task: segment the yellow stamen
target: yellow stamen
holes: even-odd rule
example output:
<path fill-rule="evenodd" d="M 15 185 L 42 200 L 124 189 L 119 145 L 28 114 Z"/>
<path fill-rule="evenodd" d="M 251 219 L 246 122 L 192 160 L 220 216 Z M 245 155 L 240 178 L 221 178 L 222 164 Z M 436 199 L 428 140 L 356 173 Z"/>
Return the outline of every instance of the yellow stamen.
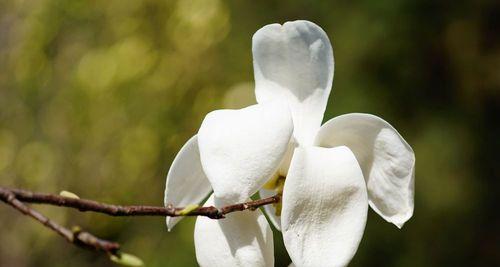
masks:
<path fill-rule="evenodd" d="M 286 177 L 281 175 L 280 176 L 277 172 L 263 187 L 265 189 L 274 191 L 278 194 L 282 194 Z M 281 200 L 279 203 L 274 203 L 273 205 L 275 209 L 275 213 L 278 217 L 279 216 L 281 215 L 282 205 Z"/>
<path fill-rule="evenodd" d="M 274 190 L 276 188 L 276 184 L 278 180 L 280 177 L 281 176 L 276 173 L 266 184 L 264 184 L 263 188 L 269 190 Z"/>

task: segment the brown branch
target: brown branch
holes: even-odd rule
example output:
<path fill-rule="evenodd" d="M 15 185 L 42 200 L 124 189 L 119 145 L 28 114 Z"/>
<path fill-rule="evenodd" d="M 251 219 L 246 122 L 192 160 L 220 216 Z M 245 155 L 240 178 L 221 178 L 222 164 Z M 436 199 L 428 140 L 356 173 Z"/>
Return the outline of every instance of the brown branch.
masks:
<path fill-rule="evenodd" d="M 220 208 L 220 211 L 223 215 L 231 213 L 237 211 L 252 210 L 252 211 L 262 206 L 279 203 L 281 200 L 281 194 L 278 194 L 273 196 L 266 198 L 248 202 L 231 205 Z"/>
<path fill-rule="evenodd" d="M 7 189 L 0 187 L 0 200 L 6 203 L 25 215 L 29 216 L 55 232 L 71 243 L 81 247 L 99 250 L 110 254 L 117 255 L 120 245 L 117 243 L 97 238 L 88 232 L 82 231 L 76 226 L 75 229 L 71 230 L 60 225 L 46 217 L 42 214 L 26 205 L 18 199 L 14 193 Z"/>
<path fill-rule="evenodd" d="M 17 189 L 11 189 L 0 187 L 0 190 L 6 190 L 12 192 L 18 200 L 28 203 L 41 204 L 46 204 L 74 208 L 83 212 L 88 211 L 101 213 L 113 216 L 168 216 L 172 217 L 185 216 L 205 216 L 214 219 L 219 219 L 224 218 L 226 214 L 237 211 L 250 210 L 254 210 L 262 206 L 279 202 L 282 199 L 280 194 L 270 197 L 258 200 L 226 206 L 221 208 L 217 208 L 213 206 L 201 207 L 196 208 L 185 214 L 185 207 L 174 207 L 168 204 L 167 207 L 155 206 L 134 205 L 130 206 L 115 205 L 97 202 L 92 200 L 72 198 L 51 194 L 39 193 Z"/>
<path fill-rule="evenodd" d="M 23 203 L 45 204 L 78 209 L 83 212 L 88 211 L 101 213 L 113 216 L 169 216 L 173 217 L 182 216 L 205 216 L 214 219 L 222 219 L 227 214 L 238 211 L 253 210 L 265 205 L 281 202 L 281 194 L 266 198 L 227 206 L 221 208 L 217 208 L 213 206 L 203 207 L 185 208 L 173 207 L 171 204 L 166 207 L 154 206 L 141 206 L 137 205 L 131 206 L 112 205 L 91 200 L 68 197 L 52 194 L 39 193 L 18 189 L 12 189 L 4 187 L 0 187 L 0 200 L 11 206 L 20 212 L 34 219 L 55 232 L 71 243 L 80 247 L 92 249 L 105 252 L 111 256 L 110 260 L 117 261 L 123 256 L 119 251 L 120 245 L 114 242 L 100 239 L 89 233 L 81 230 L 79 227 L 75 227 L 71 230 L 56 223 L 30 207 Z"/>

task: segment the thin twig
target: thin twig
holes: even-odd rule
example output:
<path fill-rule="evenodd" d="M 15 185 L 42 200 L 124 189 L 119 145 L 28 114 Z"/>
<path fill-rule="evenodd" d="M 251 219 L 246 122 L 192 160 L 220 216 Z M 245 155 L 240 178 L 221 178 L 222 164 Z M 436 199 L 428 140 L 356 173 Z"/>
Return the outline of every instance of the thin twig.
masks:
<path fill-rule="evenodd" d="M 187 208 L 173 207 L 171 204 L 166 207 L 134 205 L 135 206 L 125 206 L 108 204 L 86 199 L 75 198 L 58 195 L 33 192 L 25 190 L 0 187 L 0 200 L 11 206 L 17 210 L 41 223 L 61 236 L 70 243 L 74 244 L 80 247 L 92 249 L 105 252 L 113 257 L 121 257 L 119 244 L 111 241 L 100 239 L 89 233 L 81 230 L 79 227 L 75 227 L 71 230 L 56 223 L 30 207 L 23 203 L 45 204 L 78 209 L 83 212 L 88 211 L 101 213 L 113 216 L 169 216 L 173 217 L 182 216 L 205 216 L 214 219 L 220 219 L 225 217 L 225 215 L 236 211 L 253 210 L 265 205 L 277 203 L 281 202 L 281 194 L 266 198 L 227 206 L 220 208 L 212 206 L 205 207 Z"/>
<path fill-rule="evenodd" d="M 101 213 L 113 216 L 168 216 L 172 217 L 185 216 L 205 216 L 214 219 L 220 219 L 225 217 L 224 215 L 237 211 L 254 210 L 265 205 L 277 203 L 282 199 L 280 194 L 270 197 L 253 201 L 226 206 L 221 208 L 217 208 L 213 206 L 201 207 L 195 208 L 186 214 L 184 207 L 174 207 L 168 204 L 167 207 L 155 206 L 134 205 L 130 206 L 115 205 L 103 203 L 91 200 L 66 197 L 52 194 L 39 193 L 18 189 L 11 189 L 0 186 L 0 190 L 12 192 L 18 200 L 28 203 L 53 205 L 74 208 L 83 212 L 88 211 Z"/>
<path fill-rule="evenodd" d="M 78 228 L 71 230 L 60 225 L 46 217 L 37 211 L 26 205 L 18 199 L 17 199 L 15 194 L 7 189 L 0 187 L 0 199 L 20 212 L 34 219 L 55 232 L 71 243 L 81 247 L 99 250 L 111 254 L 116 254 L 121 246 L 117 243 L 101 239 L 100 239 L 89 233 L 81 230 Z"/>

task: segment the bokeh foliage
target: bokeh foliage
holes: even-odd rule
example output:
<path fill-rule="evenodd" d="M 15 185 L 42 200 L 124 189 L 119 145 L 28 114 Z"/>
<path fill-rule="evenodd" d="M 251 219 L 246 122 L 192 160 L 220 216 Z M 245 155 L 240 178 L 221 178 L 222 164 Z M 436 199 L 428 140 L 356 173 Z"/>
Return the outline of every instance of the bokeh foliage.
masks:
<path fill-rule="evenodd" d="M 499 128 L 494 119 L 499 115 L 500 59 L 498 28 L 499 6 L 495 1 L 415 1 L 397 0 L 375 1 L 198 1 L 44 0 L 2 0 L 0 6 L 0 184 L 47 192 L 72 191 L 82 197 L 123 204 L 162 204 L 165 176 L 176 153 L 187 139 L 196 132 L 205 114 L 213 109 L 242 107 L 254 103 L 251 46 L 251 35 L 265 24 L 306 18 L 322 26 L 333 42 L 336 68 L 333 89 L 325 119 L 347 112 L 365 112 L 377 114 L 393 124 L 413 147 L 417 156 L 415 217 L 400 231 L 370 211 L 365 235 L 352 266 L 491 266 L 499 264 L 499 239 L 497 207 Z M 99 236 L 124 243 L 124 250 L 141 257 L 148 266 L 196 266 L 192 234 L 194 219 L 186 219 L 168 234 L 162 218 L 114 218 L 42 206 L 43 212 L 65 225 L 77 224 Z M 0 204 L 0 266 L 109 266 L 110 262 L 101 255 L 69 247 L 58 236 Z M 286 266 L 289 261 L 278 233 L 275 238 L 277 266 Z"/>

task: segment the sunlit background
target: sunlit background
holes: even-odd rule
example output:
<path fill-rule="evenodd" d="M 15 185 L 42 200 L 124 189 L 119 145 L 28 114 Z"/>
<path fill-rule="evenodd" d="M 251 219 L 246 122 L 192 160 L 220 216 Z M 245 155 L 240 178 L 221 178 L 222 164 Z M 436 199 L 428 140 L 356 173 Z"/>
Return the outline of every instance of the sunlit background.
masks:
<path fill-rule="evenodd" d="M 197 130 L 205 114 L 214 109 L 243 107 L 254 102 L 251 45 L 252 34 L 263 25 L 297 19 L 308 19 L 320 25 L 328 34 L 333 44 L 335 57 L 335 76 L 325 120 L 347 112 L 369 112 L 383 117 L 399 130 L 417 154 L 415 215 L 400 231 L 370 210 L 366 232 L 351 266 L 500 266 L 498 203 L 500 131 L 495 119 L 500 113 L 500 92 L 499 5 L 494 1 L 328 1 L 157 1 L 87 0 L 1 0 L 0 5 L 0 185 L 46 192 L 72 191 L 82 197 L 113 203 L 162 205 L 166 173 L 177 151 Z M 123 250 L 140 256 L 148 266 L 196 266 L 193 237 L 194 218 L 185 219 L 169 234 L 163 218 L 116 218 L 64 209 L 38 206 L 41 211 L 65 226 L 78 225 L 101 237 L 121 242 Z M 0 203 L 0 266 L 107 266 L 111 264 L 104 255 L 76 248 L 42 226 Z M 290 262 L 279 235 L 275 233 L 276 266 L 286 266 Z"/>

